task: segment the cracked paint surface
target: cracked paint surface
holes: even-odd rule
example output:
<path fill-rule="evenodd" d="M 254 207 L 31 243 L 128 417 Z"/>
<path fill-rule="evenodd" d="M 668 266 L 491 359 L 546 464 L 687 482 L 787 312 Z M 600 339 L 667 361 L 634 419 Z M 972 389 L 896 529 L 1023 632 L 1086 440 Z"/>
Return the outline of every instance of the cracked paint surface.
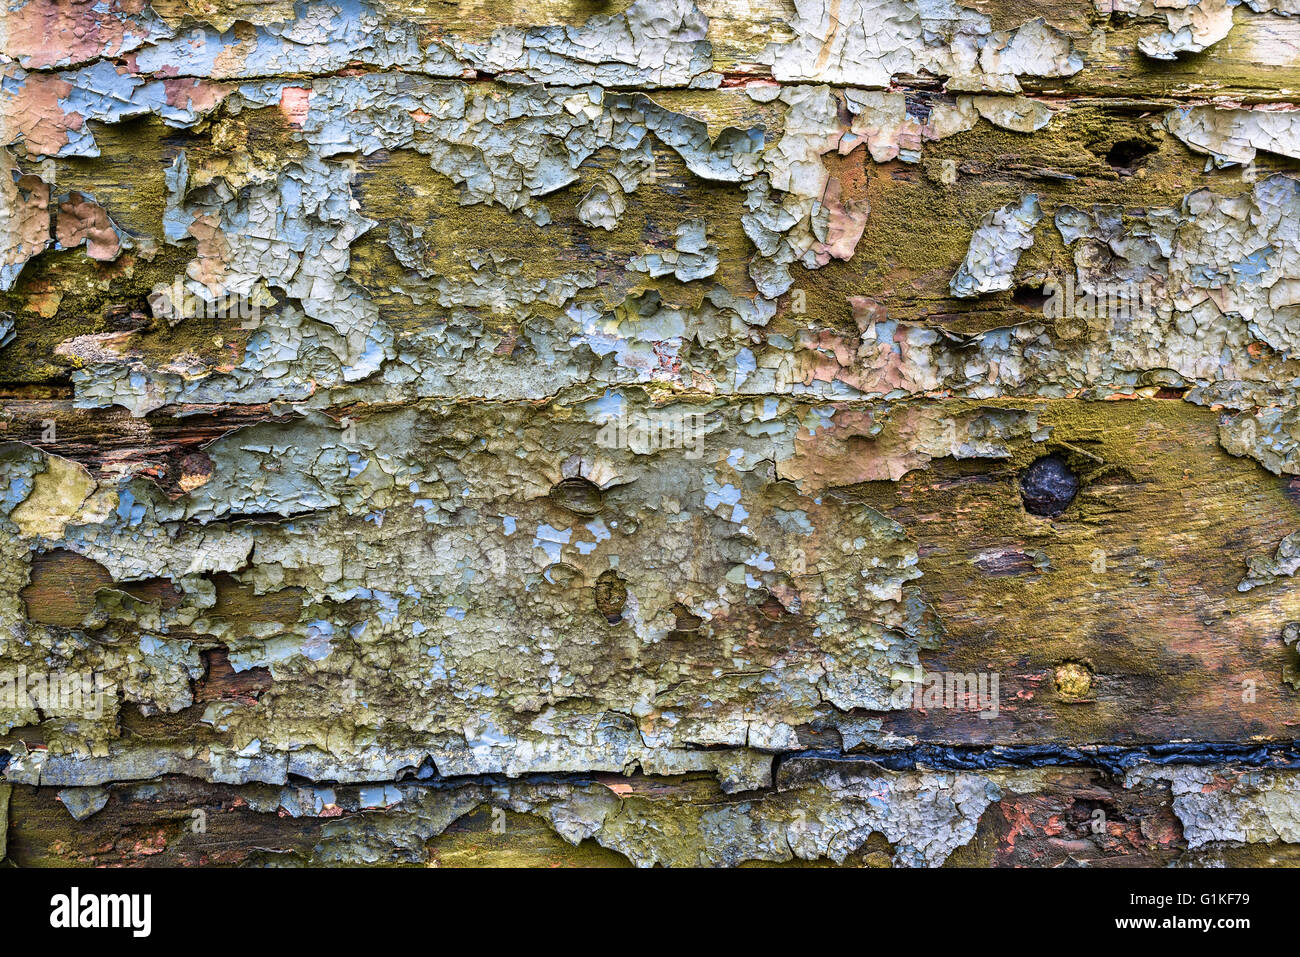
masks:
<path fill-rule="evenodd" d="M 885 771 L 869 757 L 927 744 L 1160 743 L 1130 669 L 1150 652 L 1125 631 L 1158 586 L 1189 606 L 1145 627 L 1181 662 L 1165 700 L 1193 709 L 1191 740 L 1287 736 L 1295 701 L 1281 628 L 1300 614 L 1294 595 L 1300 377 L 1300 131 L 1276 90 L 1230 100 L 1188 87 L 1147 94 L 1147 63 L 1268 38 L 1283 48 L 1298 10 L 1288 3 L 1112 4 L 1057 17 L 907 0 L 789 0 L 764 27 L 765 5 L 642 0 L 589 17 L 549 0 L 506 11 L 326 0 L 274 4 L 9 1 L 0 86 L 0 383 L 0 674 L 93 674 L 99 705 L 0 700 L 0 784 L 51 792 L 79 827 L 196 789 L 264 815 L 325 820 L 303 863 L 420 861 L 452 825 L 486 806 L 541 818 L 568 844 L 594 843 L 638 865 L 857 860 L 882 838 L 893 865 L 940 866 L 994 834 L 994 863 L 1046 861 L 1033 839 L 1070 787 L 1158 807 L 1170 855 L 1295 842 L 1289 769 L 1163 764 L 1106 782 L 994 765 Z M 908 684 L 949 661 L 1008 676 L 1004 717 L 944 728 L 944 704 L 915 708 Z M 1058 519 L 1026 515 L 1014 475 L 1046 454 L 1065 456 L 1084 481 L 1079 503 Z M 1133 643 L 1083 703 L 1053 698 L 1050 668 L 1088 666 L 1115 632 Z M 1271 684 L 1263 717 L 1218 706 L 1239 691 L 1206 685 L 1216 673 Z M 1235 650 L 1188 635 L 1198 602 L 1223 602 Z M 1051 661 L 1017 649 L 1037 629 L 1075 642 Z M 1136 853 L 1133 832 L 1120 828 L 1072 855 Z M 1140 546 L 1110 544 L 1124 525 L 1162 530 Z M 1187 511 L 1186 487 L 1208 486 L 1203 516 Z M 1011 657 L 978 656 L 1005 633 Z M 1191 577 L 1208 549 L 1213 585 Z"/>

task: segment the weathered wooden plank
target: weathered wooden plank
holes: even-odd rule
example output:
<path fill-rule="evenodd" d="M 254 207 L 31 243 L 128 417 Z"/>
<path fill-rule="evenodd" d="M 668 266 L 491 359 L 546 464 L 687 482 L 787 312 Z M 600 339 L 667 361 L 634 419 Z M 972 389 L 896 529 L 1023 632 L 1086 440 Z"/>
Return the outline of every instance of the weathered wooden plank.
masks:
<path fill-rule="evenodd" d="M 1296 692 L 1282 677 L 1295 652 L 1282 643 L 1283 627 L 1300 616 L 1295 590 L 1286 581 L 1240 593 L 1250 554 L 1267 552 L 1297 527 L 1294 479 L 1265 477 L 1257 463 L 1227 456 L 1217 443 L 1219 416 L 1171 398 L 1111 402 L 988 402 L 967 407 L 1033 410 L 1049 441 L 1012 440 L 1003 458 L 991 462 L 938 459 L 895 482 L 872 480 L 872 458 L 889 451 L 896 429 L 875 436 L 850 424 L 829 434 L 850 454 L 829 492 L 840 510 L 861 503 L 894 520 L 915 544 L 922 576 L 917 593 L 943 624 L 944 635 L 920 658 L 927 671 L 964 674 L 999 673 L 1001 685 L 998 721 L 975 709 L 906 709 L 882 714 L 882 730 L 925 743 L 1155 743 L 1169 739 L 1287 741 L 1293 734 Z M 90 559 L 58 552 L 34 556 L 31 583 L 22 593 L 29 619 L 73 628 L 95 608 L 94 589 L 112 583 L 110 572 Z M 1054 520 L 1025 513 L 1018 484 L 1028 464 L 1048 453 L 1063 453 L 1082 477 L 1082 489 L 1064 514 Z M 231 600 L 249 589 L 218 575 L 218 605 L 204 616 L 237 624 L 268 620 L 305 628 L 318 612 L 295 591 Z M 1056 671 L 1076 661 L 1092 674 L 1086 693 L 1066 696 L 1057 686 Z M 598 551 L 592 559 L 567 553 L 565 561 L 591 589 L 605 564 Z M 605 504 L 616 512 L 645 506 L 635 483 Z M 834 547 L 834 538 L 814 534 L 802 544 L 807 563 Z M 489 509 L 516 515 L 529 506 L 502 489 Z M 142 600 L 157 600 L 171 585 L 119 585 Z M 710 642 L 692 641 L 675 651 L 715 663 Z M 765 628 L 778 635 L 801 617 L 779 610 Z M 221 640 L 203 630 L 181 628 L 179 634 L 214 649 Z M 509 589 L 485 581 L 484 605 L 505 599 Z M 643 604 L 651 601 L 652 583 L 632 582 Z M 549 504 L 547 519 L 562 527 L 565 510 Z M 807 595 L 812 572 L 794 576 Z M 957 402 L 936 403 L 936 408 L 957 415 Z M 641 655 L 624 663 L 630 681 Z"/>
<path fill-rule="evenodd" d="M 26 864 L 860 864 L 1016 866 L 1291 863 L 1295 813 L 1300 438 L 1298 18 L 1279 3 L 977 2 L 945 8 L 902 0 L 643 0 L 596 9 L 559 0 L 457 3 L 15 3 L 7 8 L 0 158 L 0 801 L 0 855 Z"/>
<path fill-rule="evenodd" d="M 807 854 L 827 837 L 818 785 L 769 793 L 722 796 L 708 780 L 693 778 L 650 780 L 634 776 L 571 784 L 518 784 L 487 789 L 473 784 L 438 791 L 407 785 L 391 788 L 392 807 L 358 810 L 358 802 L 379 799 L 349 788 L 260 789 L 205 785 L 179 779 L 110 787 L 104 807 L 70 831 L 64 804 L 78 804 L 84 796 L 20 786 L 13 789 L 12 815 L 20 823 L 11 846 L 10 860 L 21 866 L 276 866 L 368 863 L 425 866 L 618 867 L 643 852 L 661 864 L 694 864 L 715 859 L 728 817 L 743 825 L 725 854 L 728 862 L 743 866 L 828 866 L 840 858 L 845 844 L 832 839 L 823 858 Z M 1277 832 L 1247 824 L 1252 809 L 1249 789 L 1219 809 L 1225 827 L 1247 826 L 1251 841 L 1204 841 L 1196 830 L 1190 847 L 1166 781 L 1121 781 L 1092 770 L 1054 769 L 988 776 L 1000 793 L 977 817 L 958 826 L 974 832 L 944 863 L 950 867 L 1024 866 L 1163 867 L 1192 864 L 1294 866 L 1294 845 L 1275 840 Z M 861 867 L 885 867 L 908 854 L 907 841 L 885 837 L 894 826 L 881 817 L 880 830 L 854 837 L 859 846 L 837 863 Z M 1231 794 L 1242 788 L 1240 773 L 1224 772 L 1217 782 Z M 552 830 L 559 821 L 565 841 Z M 332 802 L 312 812 L 319 799 Z"/>

